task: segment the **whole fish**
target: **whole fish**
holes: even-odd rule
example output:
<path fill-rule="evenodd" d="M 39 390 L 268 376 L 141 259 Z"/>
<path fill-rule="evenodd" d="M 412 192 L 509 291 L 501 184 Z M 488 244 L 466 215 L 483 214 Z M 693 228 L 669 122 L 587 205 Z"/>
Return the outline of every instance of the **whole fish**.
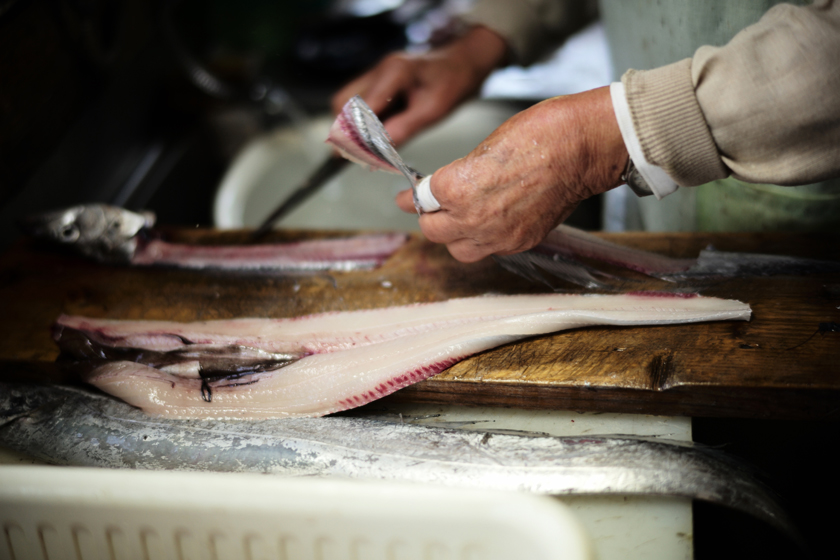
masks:
<path fill-rule="evenodd" d="M 29 235 L 62 246 L 86 257 L 102 262 L 136 265 L 152 265 L 194 269 L 307 271 L 371 269 L 380 265 L 408 240 L 406 233 L 389 233 L 287 243 L 215 246 L 171 243 L 156 238 L 150 230 L 156 220 L 152 212 L 137 213 L 104 204 L 88 204 L 28 217 L 20 221 L 21 228 Z"/>
<path fill-rule="evenodd" d="M 298 416 L 319 416 L 360 406 L 434 375 L 472 354 L 526 337 L 594 325 L 657 325 L 719 320 L 749 320 L 750 307 L 742 302 L 684 294 L 641 293 L 618 295 L 587 295 L 551 294 L 465 298 L 433 303 L 282 319 L 243 319 L 186 323 L 151 321 L 120 321 L 64 316 L 57 319 L 52 333 L 66 359 L 80 360 L 86 381 L 152 414 L 181 418 L 264 418 Z"/>
<path fill-rule="evenodd" d="M 795 531 L 775 499 L 756 481 L 749 469 L 718 452 L 665 440 L 650 440 L 619 436 L 561 437 L 470 432 L 352 417 L 305 418 L 234 422 L 153 418 L 115 399 L 78 388 L 45 385 L 0 383 L 0 444 L 54 464 L 120 468 L 273 473 L 290 476 L 334 476 L 346 478 L 394 480 L 473 488 L 519 491 L 553 495 L 650 495 L 679 496 L 717 503 L 749 513 L 793 535 Z"/>

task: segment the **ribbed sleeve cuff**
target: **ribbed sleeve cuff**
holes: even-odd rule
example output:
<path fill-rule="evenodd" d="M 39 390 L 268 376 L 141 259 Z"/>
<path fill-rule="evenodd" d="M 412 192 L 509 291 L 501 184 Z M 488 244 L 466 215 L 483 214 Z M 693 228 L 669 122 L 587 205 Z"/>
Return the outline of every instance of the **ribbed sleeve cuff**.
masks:
<path fill-rule="evenodd" d="M 661 168 L 680 186 L 695 186 L 711 181 L 727 177 L 729 172 L 722 160 L 698 102 L 696 98 L 691 73 L 691 58 L 652 70 L 642 71 L 629 70 L 621 77 L 635 130 L 647 161 Z"/>

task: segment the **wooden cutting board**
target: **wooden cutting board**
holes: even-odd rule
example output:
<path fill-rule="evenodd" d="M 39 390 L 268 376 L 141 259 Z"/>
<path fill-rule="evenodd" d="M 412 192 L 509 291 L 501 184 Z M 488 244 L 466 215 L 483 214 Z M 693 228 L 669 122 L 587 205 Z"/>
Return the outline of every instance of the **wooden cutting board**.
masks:
<path fill-rule="evenodd" d="M 830 329 L 840 323 L 840 274 L 727 279 L 693 284 L 704 295 L 737 299 L 751 304 L 754 313 L 751 321 L 652 327 L 596 327 L 532 338 L 488 351 L 458 363 L 434 378 L 405 389 L 387 398 L 396 401 L 681 415 L 777 418 L 840 418 L 840 333 Z M 25 240 L 0 257 L 0 378 L 48 377 L 65 380 L 53 364 L 58 352 L 50 336 L 50 324 L 61 313 L 120 319 L 156 319 L 186 321 L 241 317 L 287 317 L 319 312 L 389 306 L 492 293 L 536 293 L 550 290 L 504 271 L 491 258 L 474 264 L 457 263 L 444 249 L 416 235 L 382 267 L 372 271 L 288 276 L 266 273 L 242 274 L 103 265 L 42 249 Z M 840 260 L 840 235 L 730 234 L 632 234 L 599 234 L 614 242 L 678 257 L 694 257 L 710 243 L 720 250 L 771 253 Z M 233 244 L 245 242 L 248 233 L 205 230 L 167 230 L 170 240 Z M 628 277 L 627 290 L 672 289 L 674 285 L 621 271 Z M 266 242 L 331 236 L 329 232 L 275 232 Z M 581 292 L 580 288 L 559 283 L 566 291 Z"/>

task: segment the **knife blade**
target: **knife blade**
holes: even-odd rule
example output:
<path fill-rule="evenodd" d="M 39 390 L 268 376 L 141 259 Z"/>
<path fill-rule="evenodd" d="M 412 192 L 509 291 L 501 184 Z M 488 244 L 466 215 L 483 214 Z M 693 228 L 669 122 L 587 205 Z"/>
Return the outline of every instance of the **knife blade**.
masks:
<path fill-rule="evenodd" d="M 252 240 L 257 240 L 263 237 L 271 230 L 273 225 L 288 214 L 306 200 L 347 165 L 348 161 L 339 155 L 332 155 L 326 160 L 273 211 L 251 235 Z"/>

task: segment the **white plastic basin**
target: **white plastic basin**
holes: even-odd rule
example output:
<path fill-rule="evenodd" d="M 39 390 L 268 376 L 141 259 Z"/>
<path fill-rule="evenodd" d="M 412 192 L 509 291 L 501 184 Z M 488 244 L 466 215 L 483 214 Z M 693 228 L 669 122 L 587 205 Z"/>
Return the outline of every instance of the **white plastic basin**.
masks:
<path fill-rule="evenodd" d="M 331 149 L 325 142 L 333 116 L 322 116 L 301 127 L 285 127 L 255 139 L 246 146 L 235 159 L 221 183 L 214 202 L 214 225 L 219 228 L 255 227 L 329 156 Z M 349 229 L 418 230 L 416 216 L 403 213 L 394 204 L 394 196 L 409 185 L 403 177 L 381 172 L 371 172 L 357 165 L 351 165 L 330 181 L 317 193 L 278 223 L 277 227 L 300 229 Z M 509 104 L 496 101 L 475 101 L 465 105 L 445 121 L 423 133 L 399 151 L 408 164 L 424 174 L 428 174 L 458 158 L 467 154 L 517 110 Z"/>

